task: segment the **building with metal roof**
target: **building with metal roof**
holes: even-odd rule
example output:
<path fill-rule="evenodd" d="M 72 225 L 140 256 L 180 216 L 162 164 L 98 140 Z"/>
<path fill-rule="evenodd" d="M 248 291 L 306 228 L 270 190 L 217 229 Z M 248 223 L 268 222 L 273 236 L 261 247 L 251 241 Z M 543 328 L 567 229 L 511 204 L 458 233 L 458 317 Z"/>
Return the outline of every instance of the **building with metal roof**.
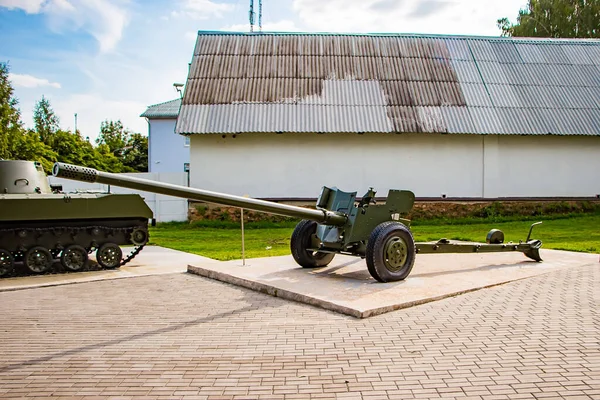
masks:
<path fill-rule="evenodd" d="M 140 117 L 144 117 L 150 119 L 176 119 L 178 115 L 181 104 L 181 98 L 176 99 L 153 105 L 148 106 L 145 112 L 140 115 Z"/>
<path fill-rule="evenodd" d="M 200 31 L 198 35 L 176 127 L 178 134 L 192 135 L 192 184 L 207 185 L 220 190 L 238 189 L 256 196 L 303 196 L 316 189 L 308 183 L 321 175 L 320 184 L 336 184 L 359 189 L 372 185 L 411 189 L 420 197 L 436 196 L 442 193 L 464 197 L 541 196 L 593 196 L 600 191 L 600 41 L 385 34 L 236 33 Z M 255 180 L 262 176 L 276 183 L 263 188 L 228 176 L 238 168 Z M 348 179 L 348 168 L 326 172 L 331 176 L 323 178 L 323 169 L 336 158 L 336 165 L 364 165 Z M 506 183 L 520 178 L 519 172 L 537 172 L 536 184 Z M 212 168 L 223 172 L 209 178 L 199 173 Z M 539 177 L 553 174 L 553 180 Z M 575 177 L 588 183 L 574 183 Z M 565 168 L 553 172 L 559 164 Z M 302 147 L 306 153 L 295 152 Z"/>
<path fill-rule="evenodd" d="M 181 98 L 172 100 L 147 107 L 146 111 L 139 116 L 148 120 L 149 156 L 149 172 L 156 173 L 172 173 L 174 172 L 183 173 L 185 168 L 189 167 L 190 151 L 189 152 L 190 142 L 189 137 L 182 137 L 174 135 L 175 126 L 181 103 Z"/>

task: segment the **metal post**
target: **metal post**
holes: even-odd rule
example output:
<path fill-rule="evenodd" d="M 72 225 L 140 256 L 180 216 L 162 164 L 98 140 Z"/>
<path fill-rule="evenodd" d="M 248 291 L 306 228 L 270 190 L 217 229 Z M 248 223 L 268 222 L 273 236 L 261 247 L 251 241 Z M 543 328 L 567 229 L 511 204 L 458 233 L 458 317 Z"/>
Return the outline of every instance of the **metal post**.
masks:
<path fill-rule="evenodd" d="M 241 228 L 242 248 L 242 266 L 245 266 L 245 244 L 244 225 L 244 209 L 242 208 L 240 208 L 241 216 Z"/>

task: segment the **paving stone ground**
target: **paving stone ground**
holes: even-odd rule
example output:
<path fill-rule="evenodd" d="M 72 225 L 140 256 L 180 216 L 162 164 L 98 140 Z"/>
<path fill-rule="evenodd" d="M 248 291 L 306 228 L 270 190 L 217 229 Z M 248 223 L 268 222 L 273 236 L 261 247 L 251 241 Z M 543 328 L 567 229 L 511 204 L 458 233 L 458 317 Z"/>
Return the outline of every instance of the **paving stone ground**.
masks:
<path fill-rule="evenodd" d="M 600 264 L 568 269 L 366 319 L 356 319 L 187 274 L 176 274 L 103 281 L 0 293 L 0 399 L 41 397 L 90 398 L 319 399 L 455 399 L 600 399 Z"/>

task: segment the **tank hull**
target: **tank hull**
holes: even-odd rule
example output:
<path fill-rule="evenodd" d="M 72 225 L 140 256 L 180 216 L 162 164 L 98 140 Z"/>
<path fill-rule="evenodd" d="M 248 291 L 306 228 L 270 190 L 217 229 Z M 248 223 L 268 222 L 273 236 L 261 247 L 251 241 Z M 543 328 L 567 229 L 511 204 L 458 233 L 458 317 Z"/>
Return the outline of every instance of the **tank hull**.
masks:
<path fill-rule="evenodd" d="M 1 161 L 0 166 L 0 255 L 0 277 L 13 276 L 21 271 L 15 267 L 22 262 L 26 270 L 35 273 L 58 272 L 55 261 L 59 258 L 64 270 L 77 271 L 86 269 L 88 262 L 88 255 L 96 250 L 96 259 L 102 268 L 116 268 L 131 260 L 148 241 L 148 221 L 153 218 L 153 213 L 141 196 L 132 194 L 88 193 L 65 193 L 53 192 L 39 163 L 28 161 Z M 133 252 L 124 258 L 120 246 L 134 246 Z"/>

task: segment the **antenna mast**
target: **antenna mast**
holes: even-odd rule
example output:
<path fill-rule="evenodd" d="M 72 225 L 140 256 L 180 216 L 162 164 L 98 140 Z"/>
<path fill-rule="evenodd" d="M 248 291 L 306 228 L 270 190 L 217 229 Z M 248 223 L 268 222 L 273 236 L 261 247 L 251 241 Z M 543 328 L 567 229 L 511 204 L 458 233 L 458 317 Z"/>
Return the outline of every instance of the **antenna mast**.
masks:
<path fill-rule="evenodd" d="M 254 11 L 254 0 L 250 0 L 249 18 L 250 26 L 250 32 L 254 32 L 255 17 L 256 15 Z M 259 10 L 258 19 L 259 31 L 262 32 L 262 0 L 258 0 L 258 6 Z"/>
<path fill-rule="evenodd" d="M 255 15 L 254 10 L 254 0 L 250 0 L 249 20 L 250 24 L 250 32 L 253 32 L 254 30 L 254 19 Z"/>
<path fill-rule="evenodd" d="M 258 17 L 259 31 L 262 32 L 262 0 L 259 0 L 259 15 Z"/>

